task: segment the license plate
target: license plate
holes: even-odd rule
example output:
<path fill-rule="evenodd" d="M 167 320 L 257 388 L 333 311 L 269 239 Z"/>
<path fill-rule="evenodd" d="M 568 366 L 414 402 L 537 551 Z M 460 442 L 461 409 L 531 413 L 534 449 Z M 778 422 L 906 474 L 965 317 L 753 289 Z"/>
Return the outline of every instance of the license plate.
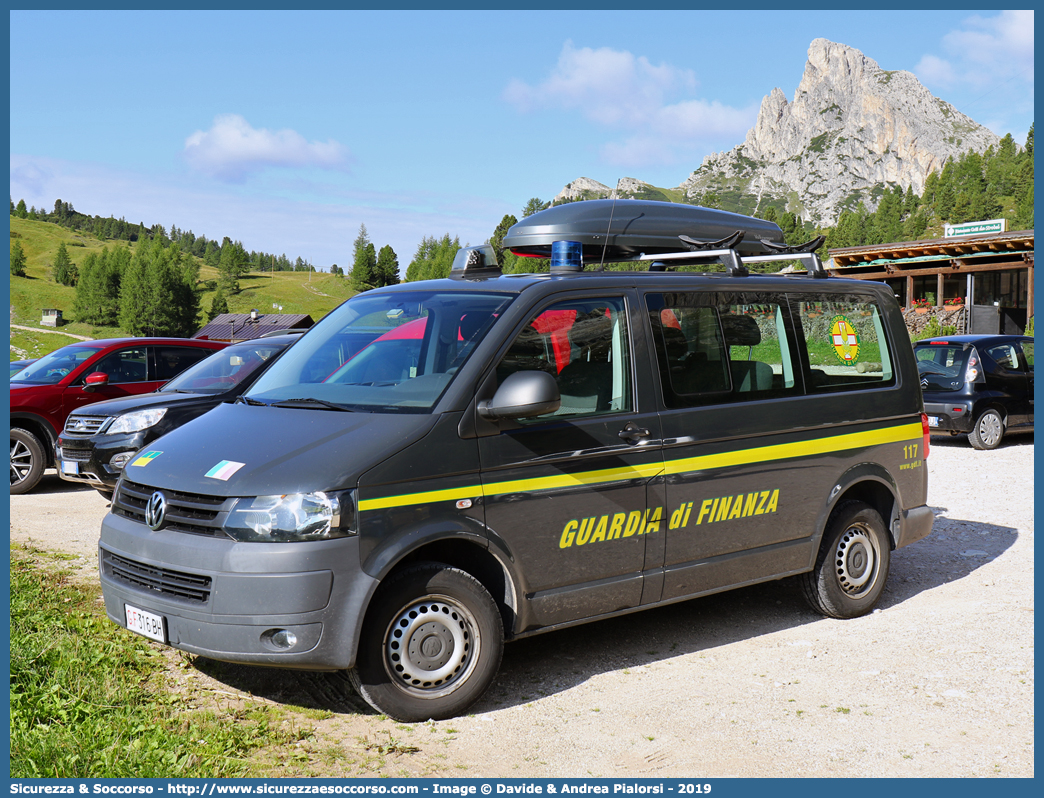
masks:
<path fill-rule="evenodd" d="M 166 643 L 164 617 L 160 616 L 129 605 L 125 605 L 125 611 L 127 628 L 132 631 L 162 643 Z"/>
<path fill-rule="evenodd" d="M 938 427 L 939 421 L 938 417 L 934 416 L 928 416 L 928 423 L 929 427 Z"/>
<path fill-rule="evenodd" d="M 61 464 L 62 473 L 74 475 L 78 474 L 78 462 L 63 460 Z"/>

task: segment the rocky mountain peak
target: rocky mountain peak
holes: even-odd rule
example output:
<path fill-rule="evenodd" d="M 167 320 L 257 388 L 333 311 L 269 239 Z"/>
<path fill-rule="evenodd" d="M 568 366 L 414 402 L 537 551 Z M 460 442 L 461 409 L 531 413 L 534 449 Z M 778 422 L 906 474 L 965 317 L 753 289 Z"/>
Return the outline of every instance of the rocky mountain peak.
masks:
<path fill-rule="evenodd" d="M 634 178 L 622 178 L 614 189 L 584 177 L 573 181 L 553 201 L 557 202 L 613 196 L 676 200 L 681 193 L 687 201 L 757 216 L 772 204 L 817 225 L 834 225 L 840 212 L 864 202 L 870 210 L 875 209 L 883 187 L 897 185 L 921 194 L 928 174 L 968 150 L 982 151 L 998 144 L 1000 138 L 941 99 L 934 97 L 910 72 L 882 70 L 878 63 L 854 48 L 819 37 L 811 42 L 805 69 L 791 102 L 778 86 L 763 99 L 755 125 L 748 132 L 742 144 L 727 152 L 713 153 L 677 189 L 658 189 Z"/>
<path fill-rule="evenodd" d="M 789 211 L 817 224 L 833 224 L 841 211 L 863 199 L 870 208 L 877 206 L 874 190 L 886 185 L 912 186 L 915 193 L 922 192 L 925 178 L 948 159 L 968 150 L 981 151 L 999 142 L 999 137 L 933 95 L 910 72 L 882 70 L 876 62 L 854 48 L 818 37 L 810 45 L 805 70 L 791 103 L 777 86 L 763 100 L 756 123 L 740 146 L 726 153 L 714 153 L 679 187 L 690 201 L 739 192 L 757 198 L 753 207 L 742 209 L 755 214 L 762 201 L 784 200 Z"/>

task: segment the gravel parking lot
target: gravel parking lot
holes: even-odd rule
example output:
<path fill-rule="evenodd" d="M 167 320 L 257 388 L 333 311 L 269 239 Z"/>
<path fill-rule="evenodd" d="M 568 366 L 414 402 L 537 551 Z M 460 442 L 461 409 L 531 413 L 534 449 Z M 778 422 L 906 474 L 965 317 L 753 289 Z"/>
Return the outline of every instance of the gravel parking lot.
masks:
<path fill-rule="evenodd" d="M 405 726 L 376 715 L 350 694 L 342 675 L 300 674 L 194 660 L 195 668 L 171 670 L 196 702 L 218 705 L 250 696 L 306 708 L 299 723 L 314 726 L 315 734 L 287 759 L 285 775 L 412 775 L 469 777 L 899 777 L 1034 776 L 1033 437 L 1012 438 L 994 452 L 973 451 L 963 438 L 934 440 L 928 463 L 935 528 L 930 538 L 893 553 L 889 583 L 879 609 L 865 618 L 843 621 L 822 618 L 807 608 L 796 585 L 785 580 L 528 639 L 508 646 L 497 684 L 466 718 Z M 49 474 L 33 494 L 11 497 L 11 539 L 73 554 L 85 577 L 96 579 L 96 541 L 106 502 L 93 491 L 80 489 Z"/>

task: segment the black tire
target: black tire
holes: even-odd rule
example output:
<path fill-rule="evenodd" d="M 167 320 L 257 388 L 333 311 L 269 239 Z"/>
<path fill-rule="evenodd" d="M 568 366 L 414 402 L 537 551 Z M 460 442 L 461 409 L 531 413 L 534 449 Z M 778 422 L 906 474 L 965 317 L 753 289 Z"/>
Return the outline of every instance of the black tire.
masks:
<path fill-rule="evenodd" d="M 27 430 L 13 427 L 10 431 L 10 494 L 14 495 L 23 494 L 33 489 L 42 478 L 47 462 L 43 446 L 37 437 Z"/>
<path fill-rule="evenodd" d="M 835 509 L 828 523 L 814 569 L 800 578 L 805 595 L 812 608 L 826 616 L 841 619 L 858 617 L 871 611 L 879 600 L 887 579 L 890 561 L 890 540 L 880 513 L 862 501 L 847 502 Z"/>
<path fill-rule="evenodd" d="M 993 409 L 986 409 L 978 418 L 968 436 L 970 444 L 978 450 L 992 450 L 998 447 L 1004 435 L 1005 430 L 1003 419 L 998 411 Z"/>
<path fill-rule="evenodd" d="M 376 710 L 398 721 L 409 722 L 444 719 L 461 714 L 487 690 L 500 667 L 504 638 L 503 623 L 495 602 L 480 582 L 465 572 L 438 562 L 417 563 L 394 575 L 378 588 L 364 621 L 356 665 L 348 675 L 361 696 Z"/>

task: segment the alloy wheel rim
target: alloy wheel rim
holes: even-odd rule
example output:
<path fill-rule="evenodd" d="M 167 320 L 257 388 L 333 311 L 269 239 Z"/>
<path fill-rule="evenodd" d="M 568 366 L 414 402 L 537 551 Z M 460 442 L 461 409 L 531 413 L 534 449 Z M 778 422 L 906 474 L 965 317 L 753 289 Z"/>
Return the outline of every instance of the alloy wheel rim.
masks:
<path fill-rule="evenodd" d="M 28 475 L 32 468 L 32 453 L 26 445 L 22 442 L 17 440 L 11 439 L 10 444 L 10 481 L 12 486 L 24 480 Z"/>

